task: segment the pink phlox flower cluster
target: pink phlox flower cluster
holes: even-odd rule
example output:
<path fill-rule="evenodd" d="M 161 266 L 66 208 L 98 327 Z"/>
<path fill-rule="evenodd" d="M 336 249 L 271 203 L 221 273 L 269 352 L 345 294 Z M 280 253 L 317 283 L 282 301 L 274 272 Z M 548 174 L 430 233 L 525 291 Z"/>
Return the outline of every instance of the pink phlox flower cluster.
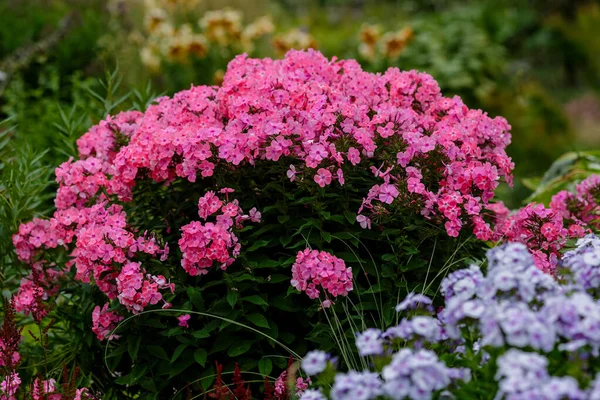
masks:
<path fill-rule="evenodd" d="M 147 274 L 139 262 L 129 262 L 124 265 L 116 279 L 118 295 L 117 297 L 120 303 L 124 305 L 128 310 L 136 314 L 143 311 L 145 307 L 159 303 L 163 298 L 159 290 L 170 289 L 173 294 L 175 285 L 166 282 L 166 279 L 162 275 L 156 276 Z"/>
<path fill-rule="evenodd" d="M 534 258 L 536 266 L 545 272 L 552 274 L 555 272 L 560 252 L 568 238 L 584 236 L 584 229 L 577 225 L 581 229 L 576 229 L 572 227 L 565 227 L 565 221 L 560 213 L 551 208 L 547 208 L 542 204 L 531 203 L 512 214 L 506 216 L 497 223 L 494 235 L 499 240 L 524 243 Z"/>
<path fill-rule="evenodd" d="M 55 268 L 45 266 L 43 261 L 39 261 L 31 264 L 31 271 L 29 275 L 21 279 L 19 290 L 14 297 L 16 311 L 26 314 L 32 313 L 36 320 L 40 320 L 47 314 L 47 310 L 40 304 L 48 299 L 48 298 L 57 294 L 59 289 L 59 280 L 65 273 Z"/>
<path fill-rule="evenodd" d="M 112 161 L 123 144 L 118 142 L 127 140 L 138 128 L 138 120 L 143 117 L 143 113 L 136 111 L 127 111 L 119 113 L 116 117 L 109 116 L 98 124 L 94 126 L 85 134 L 77 140 L 79 154 L 82 159 L 86 159 L 93 157 L 103 161 Z"/>
<path fill-rule="evenodd" d="M 468 109 L 459 98 L 444 98 L 432 76 L 414 71 L 403 72 L 393 68 L 382 74 L 367 73 L 353 60 L 329 60 L 316 51 L 290 51 L 283 60 L 253 59 L 238 55 L 229 65 L 221 88 L 201 86 L 177 93 L 173 98 L 162 97 L 143 114 L 128 113 L 109 118 L 88 132 L 78 143 L 81 157 L 94 165 L 68 166 L 75 176 L 64 189 L 65 204 L 79 204 L 97 192 L 97 186 L 104 186 L 107 192 L 128 200 L 137 179 L 145 177 L 168 182 L 180 177 L 193 182 L 199 177 L 211 177 L 217 165 L 254 165 L 258 160 L 278 161 L 283 157 L 293 159 L 287 174 L 292 182 L 300 174 L 311 176 L 318 186 L 325 187 L 336 181 L 343 186 L 346 164 L 357 165 L 362 162 L 385 163 L 375 176 L 388 178 L 373 198 L 365 198 L 364 208 L 370 210 L 374 201 L 389 204 L 395 201 L 417 202 L 421 213 L 429 218 L 441 218 L 451 236 L 456 236 L 465 224 L 476 225 L 477 210 L 490 200 L 501 178 L 510 182 L 513 164 L 504 149 L 510 142 L 510 127 L 502 117 L 491 118 L 481 111 Z M 448 195 L 462 198 L 449 208 L 445 199 Z M 409 196 L 397 196 L 408 188 Z M 117 136 L 127 139 L 118 144 Z"/>
<path fill-rule="evenodd" d="M 324 251 L 312 250 L 308 248 L 303 251 L 298 252 L 295 262 L 292 267 L 292 276 L 291 285 L 300 291 L 304 291 L 312 300 L 320 296 L 319 286 L 325 291 L 325 295 L 329 294 L 334 297 L 341 296 L 346 296 L 353 288 L 353 282 L 352 269 L 346 266 L 344 261 Z"/>
<path fill-rule="evenodd" d="M 596 229 L 600 226 L 598 219 L 600 215 L 600 175 L 592 175 L 577 185 L 574 193 L 566 191 L 562 191 L 553 196 L 550 207 L 562 216 L 567 221 L 572 223 L 576 226 L 583 226 L 588 225 Z"/>
<path fill-rule="evenodd" d="M 233 263 L 240 252 L 241 246 L 234 232 L 234 228 L 240 229 L 245 221 L 260 222 L 261 213 L 254 208 L 250 210 L 248 214 L 244 213 L 237 200 L 228 201 L 229 193 L 233 193 L 233 189 L 226 188 L 221 190 L 221 194 L 225 194 L 226 200 L 222 200 L 214 192 L 209 191 L 199 199 L 198 212 L 200 218 L 207 222 L 193 221 L 181 228 L 182 236 L 178 242 L 182 253 L 181 265 L 189 275 L 194 276 L 207 274 L 209 270 L 215 263 L 223 270 Z M 210 217 L 211 221 L 207 221 Z"/>
<path fill-rule="evenodd" d="M 112 331 L 116 328 L 117 324 L 123 319 L 123 317 L 114 312 L 109 310 L 109 304 L 107 303 L 102 306 L 104 307 L 96 306 L 92 313 L 92 330 L 96 335 L 99 340 L 109 339 L 110 340 L 119 338 L 119 335 L 111 335 Z"/>
<path fill-rule="evenodd" d="M 497 241 L 501 240 L 519 242 L 526 244 L 535 261 L 536 265 L 545 272 L 554 273 L 561 250 L 569 239 L 581 238 L 592 230 L 600 227 L 597 221 L 600 210 L 600 175 L 592 175 L 577 185 L 574 193 L 564 190 L 553 196 L 548 207 L 535 203 L 531 203 L 511 214 L 501 205 L 488 205 L 488 209 L 495 212 L 497 217 L 494 229 L 493 240 Z"/>
<path fill-rule="evenodd" d="M 76 279 L 82 282 L 90 282 L 92 278 L 97 286 L 111 299 L 118 298 L 121 303 L 134 312 L 142 311 L 146 304 L 156 304 L 162 297 L 157 290 L 171 288 L 157 283 L 155 279 L 164 280 L 164 277 L 146 277 L 145 272 L 132 259 L 141 253 L 163 259 L 168 255 L 168 246 L 160 248 L 155 238 L 144 235 L 137 235 L 127 227 L 126 214 L 120 205 L 108 205 L 101 203 L 79 209 L 71 208 L 59 211 L 49 220 L 35 220 L 21 226 L 19 231 L 12 239 L 21 260 L 31 262 L 41 249 L 76 244 L 71 252 L 72 260 L 67 264 L 76 266 Z M 26 310 L 26 305 L 31 304 L 31 290 L 35 289 L 29 280 L 24 280 L 17 298 L 17 307 L 19 311 Z M 47 269 L 44 274 L 56 280 L 52 269 Z M 141 281 L 131 285 L 133 275 L 141 277 Z M 139 267 L 134 275 L 132 264 Z M 126 293 L 120 291 L 127 289 Z M 34 263 L 32 269 L 36 268 Z"/>

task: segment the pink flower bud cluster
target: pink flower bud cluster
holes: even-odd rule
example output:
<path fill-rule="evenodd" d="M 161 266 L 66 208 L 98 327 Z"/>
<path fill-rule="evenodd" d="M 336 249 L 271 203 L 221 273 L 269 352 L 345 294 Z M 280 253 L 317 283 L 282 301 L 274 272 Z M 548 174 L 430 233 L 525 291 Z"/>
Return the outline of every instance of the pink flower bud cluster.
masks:
<path fill-rule="evenodd" d="M 303 291 L 312 299 L 318 298 L 320 294 L 319 287 L 320 287 L 328 294 L 334 297 L 341 296 L 347 296 L 349 292 L 353 289 L 352 274 L 352 269 L 346 266 L 344 261 L 324 251 L 312 250 L 308 248 L 303 251 L 298 252 L 295 262 L 292 267 L 292 276 L 291 285 L 300 291 Z M 330 300 L 327 304 L 331 304 Z"/>
<path fill-rule="evenodd" d="M 182 236 L 178 243 L 183 255 L 180 263 L 187 273 L 194 276 L 207 274 L 209 269 L 215 263 L 223 270 L 233 263 L 240 252 L 241 247 L 237 237 L 233 232 L 233 227 L 241 228 L 244 221 L 260 222 L 261 214 L 254 208 L 250 210 L 249 214 L 245 215 L 237 200 L 230 201 L 222 201 L 213 191 L 209 191 L 199 200 L 198 213 L 202 220 L 207 221 L 210 216 L 215 222 L 204 222 L 194 221 L 182 227 Z M 233 189 L 225 188 L 219 192 L 225 194 L 228 200 L 228 194 L 233 192 Z"/>

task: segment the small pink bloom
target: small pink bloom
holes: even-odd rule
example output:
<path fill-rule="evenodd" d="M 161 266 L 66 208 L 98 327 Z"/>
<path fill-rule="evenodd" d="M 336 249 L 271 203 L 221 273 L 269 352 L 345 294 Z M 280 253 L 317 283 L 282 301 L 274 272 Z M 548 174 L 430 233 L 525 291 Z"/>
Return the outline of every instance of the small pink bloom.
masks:
<path fill-rule="evenodd" d="M 290 167 L 288 171 L 287 172 L 287 176 L 292 182 L 296 179 L 296 175 L 297 173 L 294 165 L 290 165 Z"/>
<path fill-rule="evenodd" d="M 179 326 L 189 328 L 188 321 L 189 321 L 191 317 L 189 314 L 185 314 L 178 317 L 179 325 Z"/>
<path fill-rule="evenodd" d="M 320 187 L 324 187 L 332 182 L 332 175 L 330 171 L 326 169 L 322 168 L 321 168 L 317 171 L 317 175 L 315 175 L 314 180 Z"/>
<path fill-rule="evenodd" d="M 356 219 L 357 221 L 363 229 L 371 229 L 371 220 L 367 217 L 363 215 L 357 215 Z"/>
<path fill-rule="evenodd" d="M 385 183 L 387 184 L 385 184 L 381 185 L 379 191 L 379 200 L 384 203 L 391 204 L 395 198 L 399 195 L 399 191 L 398 190 L 394 185 Z"/>

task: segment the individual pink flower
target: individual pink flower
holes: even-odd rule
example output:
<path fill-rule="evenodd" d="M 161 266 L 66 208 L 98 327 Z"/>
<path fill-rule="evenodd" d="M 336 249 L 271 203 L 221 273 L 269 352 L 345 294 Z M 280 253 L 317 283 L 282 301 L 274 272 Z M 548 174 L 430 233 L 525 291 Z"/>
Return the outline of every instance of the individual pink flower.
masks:
<path fill-rule="evenodd" d="M 188 321 L 189 321 L 191 317 L 189 314 L 185 314 L 178 317 L 179 325 L 181 327 L 189 328 Z"/>
<path fill-rule="evenodd" d="M 314 177 L 314 181 L 321 187 L 325 187 L 325 186 L 330 184 L 332 180 L 332 175 L 330 171 L 326 169 L 322 168 L 318 169 L 317 173 Z"/>
<path fill-rule="evenodd" d="M 399 191 L 398 190 L 394 185 L 385 183 L 387 184 L 382 184 L 379 190 L 379 197 L 378 195 L 379 201 L 380 201 L 387 204 L 391 204 L 395 198 L 399 195 Z"/>
<path fill-rule="evenodd" d="M 356 149 L 354 147 L 350 147 L 348 150 L 348 152 L 347 157 L 350 162 L 352 165 L 356 165 L 360 163 L 360 152 Z"/>
<path fill-rule="evenodd" d="M 371 221 L 368 217 L 359 214 L 356 218 L 357 222 L 359 222 L 360 226 L 364 229 L 371 229 Z"/>
<path fill-rule="evenodd" d="M 341 168 L 338 168 L 336 172 L 336 176 L 338 181 L 340 184 L 340 185 L 344 185 L 345 181 L 343 172 Z"/>
<path fill-rule="evenodd" d="M 291 182 L 295 181 L 297 172 L 294 165 L 290 165 L 289 169 L 287 172 L 287 176 L 290 180 Z"/>

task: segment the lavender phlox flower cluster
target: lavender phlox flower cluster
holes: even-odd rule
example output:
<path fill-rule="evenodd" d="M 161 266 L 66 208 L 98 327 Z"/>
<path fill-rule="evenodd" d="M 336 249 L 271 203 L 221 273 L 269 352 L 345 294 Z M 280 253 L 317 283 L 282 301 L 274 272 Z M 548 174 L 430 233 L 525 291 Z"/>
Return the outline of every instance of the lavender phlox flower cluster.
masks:
<path fill-rule="evenodd" d="M 551 351 L 554 347 L 556 340 L 556 331 L 554 325 L 543 318 L 543 316 L 530 309 L 525 303 L 505 301 L 495 304 L 490 303 L 482 316 L 480 322 L 480 329 L 482 337 L 482 345 L 500 347 L 506 344 L 519 348 L 530 347 L 538 350 Z"/>
<path fill-rule="evenodd" d="M 321 391 L 314 389 L 306 389 L 300 396 L 300 400 L 327 400 L 327 398 L 325 397 Z"/>
<path fill-rule="evenodd" d="M 410 310 L 415 310 L 421 308 L 429 312 L 433 312 L 432 300 L 429 297 L 422 294 L 416 294 L 412 292 L 407 295 L 403 301 L 396 306 L 396 311 L 399 312 Z"/>
<path fill-rule="evenodd" d="M 598 373 L 595 378 L 590 385 L 589 393 L 588 394 L 589 400 L 600 400 L 600 373 Z"/>
<path fill-rule="evenodd" d="M 488 251 L 488 268 L 483 288 L 480 292 L 483 298 L 512 298 L 529 303 L 535 300 L 543 300 L 547 294 L 555 294 L 560 290 L 558 285 L 552 277 L 539 270 L 535 265 L 534 260 L 522 243 L 509 243 Z"/>
<path fill-rule="evenodd" d="M 453 297 L 446 301 L 446 306 L 438 315 L 439 320 L 443 323 L 445 333 L 452 339 L 461 339 L 461 328 L 470 321 L 477 323 L 485 311 L 489 304 L 479 298 L 465 299 L 459 296 L 457 297 Z"/>
<path fill-rule="evenodd" d="M 489 273 L 496 269 L 503 270 L 510 270 L 517 272 L 527 269 L 534 264 L 534 260 L 524 244 L 520 243 L 507 243 L 502 245 L 501 245 L 487 251 L 488 269 L 488 273 Z"/>
<path fill-rule="evenodd" d="M 374 399 L 383 394 L 382 382 L 378 374 L 374 372 L 362 372 L 350 371 L 347 373 L 341 373 L 336 375 L 331 392 L 331 396 L 332 400 L 369 400 Z"/>
<path fill-rule="evenodd" d="M 542 355 L 535 353 L 530 353 L 515 349 L 510 349 L 497 359 L 497 365 L 498 369 L 495 377 L 499 385 L 499 389 L 496 398 L 501 398 L 505 395 L 508 397 L 529 391 L 539 387 L 550 378 L 547 370 L 548 360 Z"/>
<path fill-rule="evenodd" d="M 458 377 L 464 378 L 468 376 L 463 370 L 459 371 L 454 371 L 439 360 L 436 354 L 432 351 L 423 349 L 415 351 L 405 347 L 393 355 L 392 362 L 383 368 L 382 375 L 385 382 L 383 385 L 384 391 L 389 398 L 401 400 L 406 398 L 415 399 L 430 399 L 434 393 L 443 389 L 450 385 L 453 378 Z"/>
<path fill-rule="evenodd" d="M 572 282 L 578 288 L 589 292 L 599 296 L 600 282 L 600 238 L 594 235 L 589 235 L 578 240 L 576 249 L 566 252 L 562 260 L 561 265 L 569 270 L 571 274 Z"/>
<path fill-rule="evenodd" d="M 580 389 L 577 380 L 570 376 L 562 377 L 550 376 L 547 371 L 548 361 L 544 356 L 536 353 L 529 353 L 514 349 L 510 349 L 497 359 L 498 370 L 496 377 L 499 384 L 499 390 L 495 399 L 526 400 L 532 399 L 549 400 L 578 400 L 593 399 L 593 387 L 589 394 Z"/>
<path fill-rule="evenodd" d="M 548 298 L 540 312 L 546 320 L 551 322 L 556 329 L 559 336 L 569 342 L 562 344 L 560 348 L 564 350 L 573 351 L 583 346 L 587 345 L 591 346 L 594 355 L 598 355 L 600 351 L 600 304 L 585 292 L 576 292 L 569 295 L 559 296 Z"/>
<path fill-rule="evenodd" d="M 446 301 L 452 298 L 458 297 L 464 299 L 472 298 L 477 295 L 478 288 L 481 287 L 485 279 L 479 267 L 480 266 L 472 265 L 469 268 L 458 270 L 450 274 L 442 281 L 441 288 L 441 292 L 444 296 Z"/>
<path fill-rule="evenodd" d="M 304 371 L 309 375 L 315 375 L 320 373 L 324 371 L 330 358 L 329 354 L 323 351 L 317 350 L 313 350 L 306 354 L 306 356 L 302 359 L 301 366 Z"/>
<path fill-rule="evenodd" d="M 384 338 L 391 339 L 415 340 L 416 342 L 413 346 L 419 347 L 423 341 L 431 343 L 435 343 L 445 338 L 444 337 L 442 327 L 439 320 L 430 316 L 419 315 L 408 319 L 403 319 L 399 325 L 388 329 L 383 335 Z"/>
<path fill-rule="evenodd" d="M 357 334 L 356 342 L 356 346 L 361 356 L 381 355 L 384 351 L 384 342 L 381 329 L 370 328 L 360 333 Z"/>

